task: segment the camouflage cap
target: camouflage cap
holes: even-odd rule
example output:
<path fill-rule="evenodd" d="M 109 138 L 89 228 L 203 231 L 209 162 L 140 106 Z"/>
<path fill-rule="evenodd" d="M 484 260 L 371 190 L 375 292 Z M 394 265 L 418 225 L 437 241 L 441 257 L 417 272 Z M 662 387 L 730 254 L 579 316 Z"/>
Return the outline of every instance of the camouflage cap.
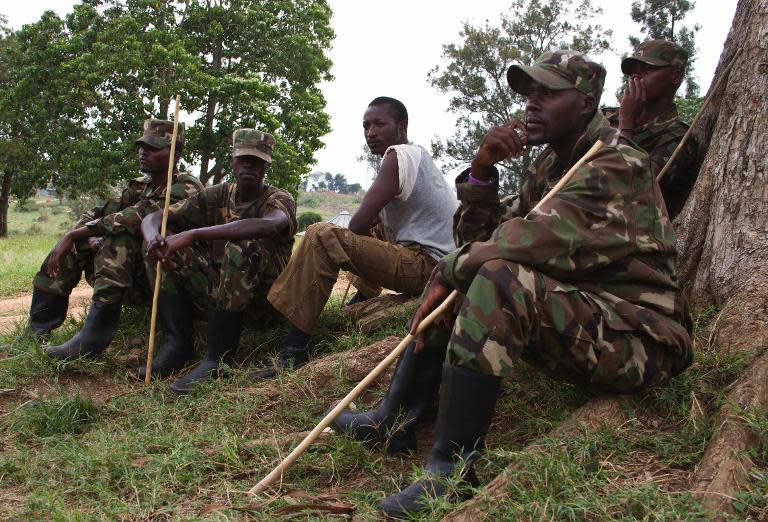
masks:
<path fill-rule="evenodd" d="M 135 142 L 136 145 L 143 143 L 156 148 L 165 148 L 170 146 L 173 133 L 173 122 L 168 120 L 148 119 L 144 121 L 143 134 Z M 180 122 L 178 126 L 176 145 L 183 145 L 185 140 L 184 133 L 185 125 Z"/>
<path fill-rule="evenodd" d="M 260 158 L 270 163 L 272 162 L 272 152 L 276 142 L 273 135 L 250 128 L 243 128 L 233 131 L 233 143 L 232 156 L 234 157 L 250 155 Z"/>
<path fill-rule="evenodd" d="M 683 70 L 686 68 L 688 59 L 688 52 L 678 45 L 673 42 L 665 40 L 649 40 L 644 42 L 637 47 L 632 55 L 622 60 L 621 69 L 624 74 L 630 74 L 631 68 L 634 63 L 640 62 L 659 67 L 673 66 Z"/>
<path fill-rule="evenodd" d="M 527 94 L 532 83 L 537 83 L 554 90 L 576 89 L 585 94 L 593 96 L 598 104 L 602 93 L 606 72 L 604 67 L 587 55 L 577 51 L 569 50 L 559 50 L 551 52 L 547 52 L 540 56 L 532 66 L 517 64 L 510 66 L 507 72 L 507 79 L 510 86 L 513 90 L 521 94 Z"/>

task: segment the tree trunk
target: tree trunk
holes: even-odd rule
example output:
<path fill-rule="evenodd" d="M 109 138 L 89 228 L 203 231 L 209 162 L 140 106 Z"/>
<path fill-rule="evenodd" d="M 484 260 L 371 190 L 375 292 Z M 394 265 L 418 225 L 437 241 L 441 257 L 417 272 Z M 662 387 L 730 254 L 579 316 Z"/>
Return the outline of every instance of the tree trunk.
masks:
<path fill-rule="evenodd" d="M 217 103 L 217 97 L 211 92 L 209 92 L 204 125 L 202 132 L 202 140 L 200 149 L 201 159 L 200 175 L 199 177 L 205 185 L 210 177 L 208 167 L 213 149 L 213 125 Z M 222 40 L 217 40 L 214 44 L 212 52 L 212 59 L 211 68 L 214 75 L 221 69 L 222 59 Z"/>
<path fill-rule="evenodd" d="M 743 351 L 756 355 L 768 345 L 768 171 L 765 164 L 768 151 L 768 23 L 768 0 L 740 0 L 713 84 L 717 82 L 725 67 L 735 59 L 735 63 L 719 93 L 715 93 L 695 132 L 699 142 L 709 144 L 708 150 L 704 150 L 699 178 L 689 201 L 676 222 L 680 255 L 679 272 L 681 282 L 694 305 L 700 308 L 710 303 L 723 309 L 716 337 L 718 349 Z M 730 499 L 747 478 L 751 463 L 743 451 L 757 441 L 742 419 L 743 409 L 757 408 L 764 411 L 768 406 L 768 384 L 766 362 L 759 358 L 731 390 L 715 424 L 718 428 L 693 479 L 692 490 L 712 509 L 731 510 Z"/>
<path fill-rule="evenodd" d="M 9 229 L 8 224 L 8 213 L 11 185 L 13 175 L 9 173 L 4 173 L 2 179 L 2 185 L 0 189 L 0 239 L 8 236 Z"/>

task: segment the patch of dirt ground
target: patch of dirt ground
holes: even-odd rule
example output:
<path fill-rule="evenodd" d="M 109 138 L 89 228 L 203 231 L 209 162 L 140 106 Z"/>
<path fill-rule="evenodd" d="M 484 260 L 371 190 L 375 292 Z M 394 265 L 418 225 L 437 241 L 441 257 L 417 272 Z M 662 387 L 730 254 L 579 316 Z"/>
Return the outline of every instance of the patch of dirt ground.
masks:
<path fill-rule="evenodd" d="M 19 323 L 27 319 L 31 302 L 32 294 L 25 295 L 7 298 L 0 300 L 0 330 L 4 331 L 14 327 Z M 70 296 L 68 315 L 80 318 L 83 314 L 87 305 L 90 301 L 92 289 L 89 285 L 82 283 L 73 290 Z"/>

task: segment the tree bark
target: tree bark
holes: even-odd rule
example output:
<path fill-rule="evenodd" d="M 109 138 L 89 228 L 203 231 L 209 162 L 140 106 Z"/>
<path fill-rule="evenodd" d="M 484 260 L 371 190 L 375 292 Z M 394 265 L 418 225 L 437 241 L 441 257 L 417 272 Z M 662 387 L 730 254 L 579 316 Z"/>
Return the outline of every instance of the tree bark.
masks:
<path fill-rule="evenodd" d="M 208 167 L 213 149 L 213 125 L 217 103 L 217 96 L 210 91 L 207 103 L 204 128 L 202 132 L 201 155 L 200 180 L 206 179 L 202 183 L 206 185 L 211 176 L 208 170 Z M 222 41 L 218 39 L 213 45 L 211 69 L 215 75 L 221 69 L 222 59 Z"/>
<path fill-rule="evenodd" d="M 679 269 L 680 280 L 693 304 L 699 308 L 711 304 L 724 309 L 715 336 L 718 350 L 741 351 L 757 355 L 768 345 L 768 171 L 765 164 L 768 151 L 768 6 L 768 0 L 740 0 L 713 84 L 717 82 L 725 67 L 735 58 L 735 63 L 719 93 L 715 93 L 695 132 L 698 142 L 710 145 L 702 152 L 702 163 L 698 181 L 683 211 L 676 221 L 680 256 Z M 693 478 L 692 490 L 713 510 L 731 511 L 731 498 L 742 486 L 752 465 L 744 450 L 756 443 L 755 437 L 743 420 L 743 409 L 767 409 L 768 402 L 768 361 L 765 356 L 756 360 L 730 391 L 715 423 L 718 427 Z"/>
<path fill-rule="evenodd" d="M 2 177 L 2 185 L 0 189 L 0 239 L 8 236 L 9 229 L 8 224 L 8 212 L 11 188 L 11 184 L 13 176 L 11 173 L 4 173 Z"/>

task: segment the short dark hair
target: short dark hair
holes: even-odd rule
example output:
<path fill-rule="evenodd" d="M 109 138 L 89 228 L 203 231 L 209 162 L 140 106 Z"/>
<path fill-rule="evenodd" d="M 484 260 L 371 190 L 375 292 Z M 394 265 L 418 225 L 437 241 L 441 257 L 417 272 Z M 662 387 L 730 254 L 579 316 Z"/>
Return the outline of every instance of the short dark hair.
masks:
<path fill-rule="evenodd" d="M 404 104 L 399 100 L 389 97 L 381 96 L 374 99 L 369 103 L 369 107 L 372 106 L 388 105 L 392 108 L 396 122 L 408 122 L 408 113 Z"/>

